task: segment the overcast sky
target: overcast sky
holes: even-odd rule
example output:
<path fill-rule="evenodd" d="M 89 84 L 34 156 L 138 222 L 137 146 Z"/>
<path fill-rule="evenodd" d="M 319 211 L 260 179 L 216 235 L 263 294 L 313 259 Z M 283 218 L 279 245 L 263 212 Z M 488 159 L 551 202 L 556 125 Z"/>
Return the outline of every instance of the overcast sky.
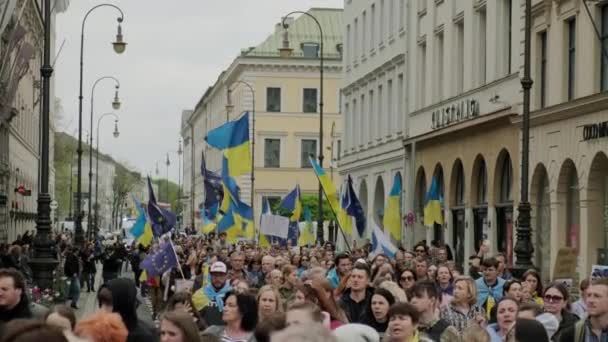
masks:
<path fill-rule="evenodd" d="M 213 84 L 221 71 L 225 69 L 243 48 L 259 44 L 272 32 L 282 16 L 293 10 L 306 10 L 312 7 L 342 8 L 343 0 L 124 0 L 111 2 L 124 10 L 123 34 L 128 45 L 124 54 L 118 55 L 113 52 L 111 44 L 115 37 L 117 12 L 109 7 L 98 8 L 88 17 L 85 29 L 83 126 L 89 131 L 90 97 L 92 84 L 97 78 L 108 75 L 118 78 L 121 82 L 120 95 L 122 106 L 116 113 L 120 116 L 119 129 L 121 134 L 118 139 L 112 138 L 113 120 L 109 117 L 102 121 L 100 132 L 100 150 L 144 173 L 154 172 L 155 163 L 159 161 L 162 176 L 167 172 L 163 163 L 167 152 L 177 151 L 181 111 L 193 108 L 207 87 Z M 55 65 L 55 95 L 61 100 L 62 118 L 57 129 L 72 134 L 78 127 L 79 56 L 81 24 L 86 11 L 103 1 L 71 0 L 68 10 L 56 17 L 57 47 L 66 41 Z M 100 115 L 112 111 L 111 104 L 115 87 L 111 80 L 104 80 L 97 85 L 95 93 L 95 126 Z M 177 181 L 178 176 L 177 157 L 173 152 L 169 174 L 171 179 Z"/>

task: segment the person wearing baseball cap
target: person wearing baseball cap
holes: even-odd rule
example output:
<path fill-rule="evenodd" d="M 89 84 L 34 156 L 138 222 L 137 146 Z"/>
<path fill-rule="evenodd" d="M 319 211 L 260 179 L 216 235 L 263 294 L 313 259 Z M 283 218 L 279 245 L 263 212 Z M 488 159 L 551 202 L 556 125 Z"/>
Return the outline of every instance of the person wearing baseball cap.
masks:
<path fill-rule="evenodd" d="M 207 324 L 212 325 L 224 325 L 222 317 L 225 295 L 232 289 L 227 279 L 227 267 L 222 261 L 215 261 L 209 269 L 211 280 L 206 286 L 198 290 L 193 294 L 192 299 L 195 308 Z"/>

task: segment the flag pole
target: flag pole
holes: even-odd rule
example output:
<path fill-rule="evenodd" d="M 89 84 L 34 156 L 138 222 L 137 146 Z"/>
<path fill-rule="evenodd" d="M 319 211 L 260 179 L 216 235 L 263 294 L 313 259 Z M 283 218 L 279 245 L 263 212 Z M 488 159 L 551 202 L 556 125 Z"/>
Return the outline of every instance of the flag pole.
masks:
<path fill-rule="evenodd" d="M 182 269 L 181 265 L 179 261 L 179 259 L 176 253 L 175 248 L 172 242 L 171 238 L 169 238 L 169 242 L 171 245 L 172 250 L 176 258 L 178 269 L 181 275 L 183 280 L 185 280 L 186 279 Z"/>
<path fill-rule="evenodd" d="M 325 190 L 323 187 L 321 187 L 326 198 L 331 211 L 335 219 L 335 221 L 345 241 L 345 243 L 349 252 L 352 252 L 351 248 L 345 233 L 342 228 L 336 214 L 335 210 L 331 204 L 331 203 Z M 314 172 L 320 184 L 321 181 L 318 176 L 316 172 Z M 318 210 L 322 210 L 322 207 L 318 209 Z"/>

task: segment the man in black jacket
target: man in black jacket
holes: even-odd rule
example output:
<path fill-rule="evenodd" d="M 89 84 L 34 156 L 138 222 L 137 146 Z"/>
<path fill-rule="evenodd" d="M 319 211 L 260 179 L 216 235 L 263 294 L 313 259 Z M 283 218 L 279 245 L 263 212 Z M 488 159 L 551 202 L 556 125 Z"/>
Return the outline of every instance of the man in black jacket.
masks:
<path fill-rule="evenodd" d="M 588 314 L 587 319 L 579 321 L 565 330 L 559 337 L 559 342 L 574 342 L 597 341 L 604 341 L 608 340 L 608 279 L 604 278 L 600 278 L 593 281 L 586 291 L 585 303 L 587 304 Z"/>
<path fill-rule="evenodd" d="M 32 313 L 30 309 L 29 301 L 25 289 L 25 280 L 22 274 L 18 271 L 14 269 L 8 269 L 4 268 L 0 270 L 0 325 L 3 327 L 5 323 L 14 319 L 28 319 L 33 317 Z"/>
<path fill-rule="evenodd" d="M 142 321 L 138 319 L 136 309 L 136 300 L 137 290 L 133 280 L 125 278 L 118 278 L 110 281 L 107 286 L 111 293 L 112 299 L 112 310 L 120 315 L 129 332 L 127 342 L 154 342 L 158 341 L 158 335 L 153 328 Z"/>
<path fill-rule="evenodd" d="M 64 273 L 66 277 L 70 280 L 69 295 L 69 299 L 71 300 L 71 308 L 78 309 L 77 305 L 80 295 L 80 261 L 77 255 L 76 247 L 68 247 L 66 251 L 64 267 Z"/>
<path fill-rule="evenodd" d="M 357 263 L 352 270 L 350 276 L 351 288 L 346 290 L 339 302 L 339 306 L 344 310 L 350 323 L 365 323 L 368 319 L 367 315 L 371 302 L 371 298 L 373 294 L 373 289 L 369 287 L 370 277 L 370 270 L 365 264 Z"/>

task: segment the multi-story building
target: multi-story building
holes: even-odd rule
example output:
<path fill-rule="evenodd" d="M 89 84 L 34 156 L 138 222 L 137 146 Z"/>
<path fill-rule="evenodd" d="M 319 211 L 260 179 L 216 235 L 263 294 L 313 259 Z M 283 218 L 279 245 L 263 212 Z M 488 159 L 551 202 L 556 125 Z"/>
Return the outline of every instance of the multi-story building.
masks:
<path fill-rule="evenodd" d="M 194 182 L 190 183 L 194 190 L 194 210 L 198 211 L 203 199 L 202 179 L 199 168 L 203 151 L 210 171 L 220 171 L 221 154 L 204 143 L 204 137 L 208 131 L 255 109 L 255 132 L 251 121 L 251 140 L 255 139 L 254 158 L 255 180 L 254 193 L 252 197 L 250 175 L 242 175 L 239 180 L 242 199 L 249 204 L 253 200 L 255 218 L 259 217 L 263 199 L 278 200 L 299 184 L 303 195 L 318 193 L 318 182 L 308 160 L 308 154 L 319 155 L 319 32 L 312 19 L 306 16 L 288 18 L 289 28 L 288 33 L 291 46 L 294 50 L 290 58 L 280 57 L 284 30 L 278 23 L 274 32 L 261 44 L 243 50 L 219 76 L 215 84 L 207 89 L 189 118 L 182 118 L 182 136 L 189 141 L 191 158 L 190 164 L 195 171 Z M 342 9 L 313 8 L 308 11 L 319 20 L 324 32 L 324 150 L 325 160 L 338 158 L 341 142 L 342 122 L 340 114 L 340 88 L 342 81 Z M 331 174 L 335 183 L 340 184 L 340 177 L 333 169 L 336 163 L 325 163 L 325 167 Z M 228 87 L 231 91 L 230 97 L 234 108 L 230 113 L 226 111 Z M 254 90 L 254 94 L 244 85 L 238 81 L 247 82 Z M 192 174 L 184 174 L 184 180 Z"/>
<path fill-rule="evenodd" d="M 368 218 L 368 228 L 373 224 L 381 228 L 385 201 L 396 175 L 405 181 L 407 173 L 404 163 L 403 137 L 406 105 L 405 96 L 408 75 L 406 71 L 406 12 L 405 1 L 383 0 L 374 1 L 345 1 L 344 16 L 345 41 L 344 56 L 344 73 L 342 111 L 345 123 L 345 138 L 342 146 L 343 156 L 340 162 L 340 176 L 345 177 L 351 175 L 362 206 Z M 366 229 L 369 233 L 359 238 L 367 238 L 371 229 Z"/>
<path fill-rule="evenodd" d="M 585 2 L 581 0 L 570 0 L 557 2 L 534 1 L 531 48 L 533 85 L 532 98 L 530 156 L 530 193 L 532 206 L 536 262 L 544 270 L 552 270 L 559 247 L 567 246 L 575 248 L 579 253 L 578 263 L 580 274 L 587 274 L 593 264 L 606 264 L 608 243 L 608 94 L 608 5 L 603 2 Z M 600 35 L 596 35 L 594 23 Z"/>
<path fill-rule="evenodd" d="M 199 168 L 192 163 L 195 159 L 194 151 L 195 151 L 192 138 L 194 134 L 194 130 L 192 125 L 189 122 L 190 117 L 192 116 L 193 110 L 183 110 L 181 118 L 181 135 L 183 138 L 182 172 L 181 193 L 180 205 L 181 203 L 182 223 L 183 227 L 196 227 L 195 217 L 196 219 L 197 206 L 194 201 L 194 181 Z"/>
<path fill-rule="evenodd" d="M 37 209 L 37 197 L 39 178 L 38 174 L 40 158 L 39 134 L 41 103 L 41 84 L 40 69 L 42 58 L 43 36 L 44 31 L 40 1 L 30 0 L 16 1 L 2 7 L 2 19 L 0 23 L 0 32 L 9 39 L 0 46 L 0 56 L 2 68 L 0 76 L 2 87 L 0 110 L 0 242 L 11 242 L 26 231 L 34 229 Z M 54 20 L 57 13 L 65 11 L 68 5 L 68 0 L 53 1 L 52 29 L 51 38 L 54 39 Z M 54 183 L 50 180 L 49 189 L 52 197 L 54 191 Z M 53 179 L 54 168 L 50 164 L 50 174 Z M 51 147 L 49 161 L 53 160 L 53 151 Z M 51 98 L 55 97 L 51 85 Z M 51 122 L 54 115 L 51 108 Z M 54 129 L 51 124 L 51 138 Z M 50 51 L 54 52 L 54 43 Z"/>

